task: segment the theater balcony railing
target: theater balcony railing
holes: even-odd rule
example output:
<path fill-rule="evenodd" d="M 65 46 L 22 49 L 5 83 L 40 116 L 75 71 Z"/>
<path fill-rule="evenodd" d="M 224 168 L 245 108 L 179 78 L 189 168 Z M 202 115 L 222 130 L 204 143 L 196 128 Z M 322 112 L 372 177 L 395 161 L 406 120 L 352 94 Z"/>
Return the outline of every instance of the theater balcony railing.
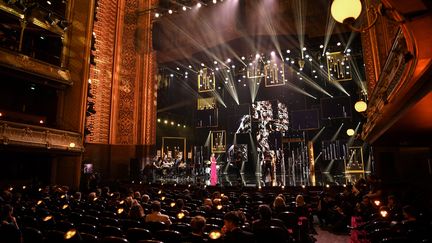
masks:
<path fill-rule="evenodd" d="M 67 131 L 32 125 L 28 125 L 24 124 L 5 121 L 0 121 L 0 146 L 16 146 L 30 148 L 37 148 L 49 151 L 62 151 L 72 153 L 82 153 L 84 150 L 82 135 L 78 133 Z"/>
<path fill-rule="evenodd" d="M 0 65 L 6 68 L 17 70 L 44 78 L 50 81 L 54 82 L 58 85 L 65 86 L 72 86 L 73 82 L 69 70 L 53 65 L 40 61 L 26 55 L 25 55 L 0 48 Z"/>
<path fill-rule="evenodd" d="M 387 111 L 386 105 L 392 102 L 396 99 L 398 99 L 398 92 L 403 87 L 406 80 L 412 74 L 414 67 L 413 63 L 409 61 L 413 58 L 407 47 L 405 37 L 401 29 L 399 30 L 394 41 L 391 49 L 388 55 L 372 93 L 369 97 L 368 109 L 366 114 L 368 119 L 363 128 L 363 136 L 368 136 L 383 117 Z"/>
<path fill-rule="evenodd" d="M 54 24 L 49 24 L 44 18 L 45 14 L 42 10 L 37 8 L 27 12 L 6 1 L 0 1 L 0 30 L 0 66 L 8 70 L 10 69 L 34 75 L 40 77 L 57 86 L 65 87 L 73 84 L 69 70 L 65 68 L 63 53 L 65 48 L 63 41 L 67 31 Z"/>

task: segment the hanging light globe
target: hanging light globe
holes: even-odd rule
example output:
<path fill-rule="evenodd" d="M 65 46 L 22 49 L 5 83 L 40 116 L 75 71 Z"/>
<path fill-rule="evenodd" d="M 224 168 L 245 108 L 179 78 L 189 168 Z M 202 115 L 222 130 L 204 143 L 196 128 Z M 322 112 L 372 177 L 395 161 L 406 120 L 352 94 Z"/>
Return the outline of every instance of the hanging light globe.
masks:
<path fill-rule="evenodd" d="M 366 111 L 367 107 L 367 103 L 365 101 L 361 100 L 360 100 L 356 102 L 354 106 L 355 110 L 360 113 L 361 113 L 365 111 Z"/>
<path fill-rule="evenodd" d="M 352 136 L 356 133 L 355 132 L 353 129 L 347 129 L 346 134 L 347 132 L 347 135 L 351 137 Z"/>
<path fill-rule="evenodd" d="M 360 15 L 362 8 L 362 6 L 360 0 L 334 0 L 331 6 L 331 14 L 332 16 L 337 22 L 342 23 L 353 23 Z"/>

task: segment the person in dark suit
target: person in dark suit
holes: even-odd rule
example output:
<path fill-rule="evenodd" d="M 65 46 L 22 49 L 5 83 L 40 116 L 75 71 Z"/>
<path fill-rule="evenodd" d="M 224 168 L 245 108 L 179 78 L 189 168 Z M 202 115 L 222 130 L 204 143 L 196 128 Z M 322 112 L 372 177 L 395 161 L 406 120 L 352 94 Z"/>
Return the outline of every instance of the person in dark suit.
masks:
<path fill-rule="evenodd" d="M 254 236 L 252 233 L 245 231 L 241 229 L 242 219 L 240 212 L 235 211 L 231 211 L 231 212 L 226 213 L 224 217 L 224 227 L 223 225 L 222 231 L 224 235 L 222 239 L 223 242 L 254 242 Z"/>
<path fill-rule="evenodd" d="M 286 231 L 288 231 L 287 230 L 284 224 L 281 220 L 272 218 L 272 212 L 271 208 L 267 205 L 263 204 L 259 206 L 258 210 L 260 218 L 260 219 L 255 220 L 252 225 L 252 230 L 255 234 L 255 231 L 261 231 L 259 230 L 270 228 L 268 227 L 273 226 L 281 228 Z"/>

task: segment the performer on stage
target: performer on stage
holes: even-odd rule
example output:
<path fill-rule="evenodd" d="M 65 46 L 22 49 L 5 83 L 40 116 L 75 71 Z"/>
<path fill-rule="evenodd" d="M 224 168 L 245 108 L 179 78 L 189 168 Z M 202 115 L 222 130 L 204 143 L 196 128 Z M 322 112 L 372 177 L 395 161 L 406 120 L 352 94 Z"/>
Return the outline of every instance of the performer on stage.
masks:
<path fill-rule="evenodd" d="M 210 185 L 214 186 L 216 185 L 218 180 L 217 175 L 217 170 L 215 154 L 213 153 L 212 152 L 210 159 L 211 164 L 210 177 Z"/>

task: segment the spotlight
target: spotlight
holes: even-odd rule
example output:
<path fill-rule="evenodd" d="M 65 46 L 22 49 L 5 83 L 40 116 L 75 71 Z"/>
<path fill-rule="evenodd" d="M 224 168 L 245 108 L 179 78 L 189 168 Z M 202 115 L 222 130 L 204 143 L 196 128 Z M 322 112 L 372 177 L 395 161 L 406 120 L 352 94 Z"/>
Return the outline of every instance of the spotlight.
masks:
<path fill-rule="evenodd" d="M 382 203 L 378 200 L 375 200 L 374 203 L 377 207 L 378 206 Z"/>
<path fill-rule="evenodd" d="M 155 13 L 155 17 L 158 18 L 160 17 L 160 14 L 159 13 Z"/>
<path fill-rule="evenodd" d="M 289 48 L 286 52 L 289 54 L 290 52 Z"/>
<path fill-rule="evenodd" d="M 367 107 L 367 103 L 364 101 L 362 100 L 360 100 L 356 102 L 354 107 L 357 112 L 361 113 L 365 111 L 366 111 Z"/>
<path fill-rule="evenodd" d="M 245 60 L 245 57 L 243 56 L 240 58 L 243 60 Z"/>
<path fill-rule="evenodd" d="M 383 218 L 386 218 L 388 216 L 388 212 L 386 210 L 382 210 L 381 209 L 380 214 Z"/>
<path fill-rule="evenodd" d="M 275 51 L 272 51 L 271 54 L 273 57 L 275 55 Z"/>
<path fill-rule="evenodd" d="M 353 136 L 355 132 L 353 129 L 348 129 L 346 132 L 348 136 Z"/>
<path fill-rule="evenodd" d="M 229 63 L 232 61 L 229 57 L 226 62 Z"/>
<path fill-rule="evenodd" d="M 342 44 L 339 42 L 337 42 L 337 46 L 340 46 Z"/>
<path fill-rule="evenodd" d="M 173 13 L 173 10 L 169 9 L 171 10 L 168 10 L 168 13 L 171 14 Z"/>
<path fill-rule="evenodd" d="M 308 49 L 305 47 L 304 46 L 302 50 L 305 51 Z"/>
<path fill-rule="evenodd" d="M 213 0 L 213 3 L 216 4 L 217 2 L 217 0 Z"/>
<path fill-rule="evenodd" d="M 182 8 L 183 11 L 186 11 L 188 9 L 186 8 L 188 7 L 184 6 Z"/>
<path fill-rule="evenodd" d="M 197 3 L 197 7 L 200 8 L 202 7 L 202 4 L 201 3 Z"/>
<path fill-rule="evenodd" d="M 322 45 L 319 46 L 320 48 L 321 49 L 325 47 Z"/>

